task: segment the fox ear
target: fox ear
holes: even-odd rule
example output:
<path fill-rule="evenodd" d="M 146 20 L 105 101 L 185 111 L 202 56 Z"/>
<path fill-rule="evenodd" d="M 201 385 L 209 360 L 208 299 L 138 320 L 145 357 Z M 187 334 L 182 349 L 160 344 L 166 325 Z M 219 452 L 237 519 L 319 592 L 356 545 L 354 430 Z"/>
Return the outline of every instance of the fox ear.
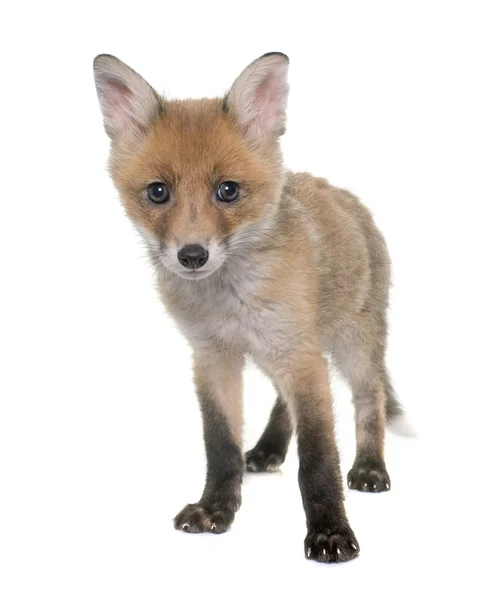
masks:
<path fill-rule="evenodd" d="M 225 108 L 232 113 L 236 122 L 247 138 L 259 141 L 263 138 L 270 136 L 278 137 L 284 133 L 286 120 L 286 110 L 289 87 L 287 81 L 287 75 L 289 63 L 288 57 L 281 53 L 268 53 L 253 62 L 239 75 L 225 99 Z"/>
<path fill-rule="evenodd" d="M 114 139 L 123 135 L 131 135 L 138 137 L 144 135 L 161 112 L 161 100 L 151 86 L 136 72 L 114 56 L 104 54 L 96 57 L 94 61 L 94 73 L 97 92 L 104 119 L 105 128 L 110 138 Z"/>

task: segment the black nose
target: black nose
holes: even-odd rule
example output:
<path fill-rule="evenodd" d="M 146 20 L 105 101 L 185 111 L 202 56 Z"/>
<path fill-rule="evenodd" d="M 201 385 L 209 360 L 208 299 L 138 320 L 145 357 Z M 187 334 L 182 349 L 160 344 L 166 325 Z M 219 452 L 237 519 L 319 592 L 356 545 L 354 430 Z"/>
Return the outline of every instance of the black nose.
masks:
<path fill-rule="evenodd" d="M 203 266 L 207 263 L 209 254 L 207 250 L 201 246 L 197 244 L 191 244 L 183 247 L 178 253 L 178 259 L 181 264 L 185 267 L 191 269 L 197 269 Z"/>

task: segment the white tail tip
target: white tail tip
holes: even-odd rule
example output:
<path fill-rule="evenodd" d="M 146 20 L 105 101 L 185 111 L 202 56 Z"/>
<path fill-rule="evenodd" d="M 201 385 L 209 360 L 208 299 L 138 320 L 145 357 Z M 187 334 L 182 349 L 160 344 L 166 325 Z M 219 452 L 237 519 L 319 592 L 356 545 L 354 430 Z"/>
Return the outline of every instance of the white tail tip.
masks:
<path fill-rule="evenodd" d="M 399 415 L 394 417 L 388 424 L 388 429 L 397 435 L 404 437 L 409 437 L 413 438 L 418 436 L 417 430 L 414 427 L 406 417 L 405 415 Z"/>

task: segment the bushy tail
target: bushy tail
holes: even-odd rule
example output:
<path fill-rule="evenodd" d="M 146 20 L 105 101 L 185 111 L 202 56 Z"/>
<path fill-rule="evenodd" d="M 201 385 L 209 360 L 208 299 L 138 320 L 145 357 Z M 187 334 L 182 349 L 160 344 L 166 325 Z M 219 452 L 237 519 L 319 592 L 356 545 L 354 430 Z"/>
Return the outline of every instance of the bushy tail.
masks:
<path fill-rule="evenodd" d="M 403 408 L 397 397 L 396 393 L 388 377 L 387 377 L 385 382 L 386 400 L 386 416 L 388 428 L 398 435 L 409 437 L 416 437 L 417 433 L 412 424 L 408 421 Z"/>

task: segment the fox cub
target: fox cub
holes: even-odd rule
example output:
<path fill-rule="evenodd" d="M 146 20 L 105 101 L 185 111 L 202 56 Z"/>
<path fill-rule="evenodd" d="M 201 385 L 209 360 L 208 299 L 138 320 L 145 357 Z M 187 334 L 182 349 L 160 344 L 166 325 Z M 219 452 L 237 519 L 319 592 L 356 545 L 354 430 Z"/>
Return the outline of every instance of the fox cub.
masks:
<path fill-rule="evenodd" d="M 368 210 L 351 194 L 307 173 L 292 173 L 284 169 L 279 143 L 286 122 L 288 56 L 271 52 L 254 61 L 240 74 L 224 98 L 168 101 L 156 92 L 141 76 L 112 55 L 99 55 L 93 63 L 96 85 L 106 131 L 111 139 L 110 172 L 129 217 L 145 240 L 158 277 L 158 287 L 164 303 L 193 348 L 195 383 L 203 420 L 208 472 L 203 495 L 196 504 L 187 504 L 174 519 L 175 527 L 186 532 L 226 532 L 240 506 L 243 471 L 276 471 L 284 461 L 292 433 L 296 431 L 299 457 L 299 482 L 306 518 L 305 557 L 322 562 L 348 561 L 358 555 L 360 548 L 345 513 L 339 458 L 335 440 L 327 355 L 352 388 L 355 411 L 357 454 L 347 478 L 349 488 L 367 492 L 382 492 L 391 489 L 383 452 L 386 421 L 402 416 L 402 411 L 390 383 L 385 363 L 390 264 L 386 245 Z M 244 455 L 242 448 L 242 372 L 247 354 L 273 382 L 278 395 L 267 426 L 255 447 Z"/>

